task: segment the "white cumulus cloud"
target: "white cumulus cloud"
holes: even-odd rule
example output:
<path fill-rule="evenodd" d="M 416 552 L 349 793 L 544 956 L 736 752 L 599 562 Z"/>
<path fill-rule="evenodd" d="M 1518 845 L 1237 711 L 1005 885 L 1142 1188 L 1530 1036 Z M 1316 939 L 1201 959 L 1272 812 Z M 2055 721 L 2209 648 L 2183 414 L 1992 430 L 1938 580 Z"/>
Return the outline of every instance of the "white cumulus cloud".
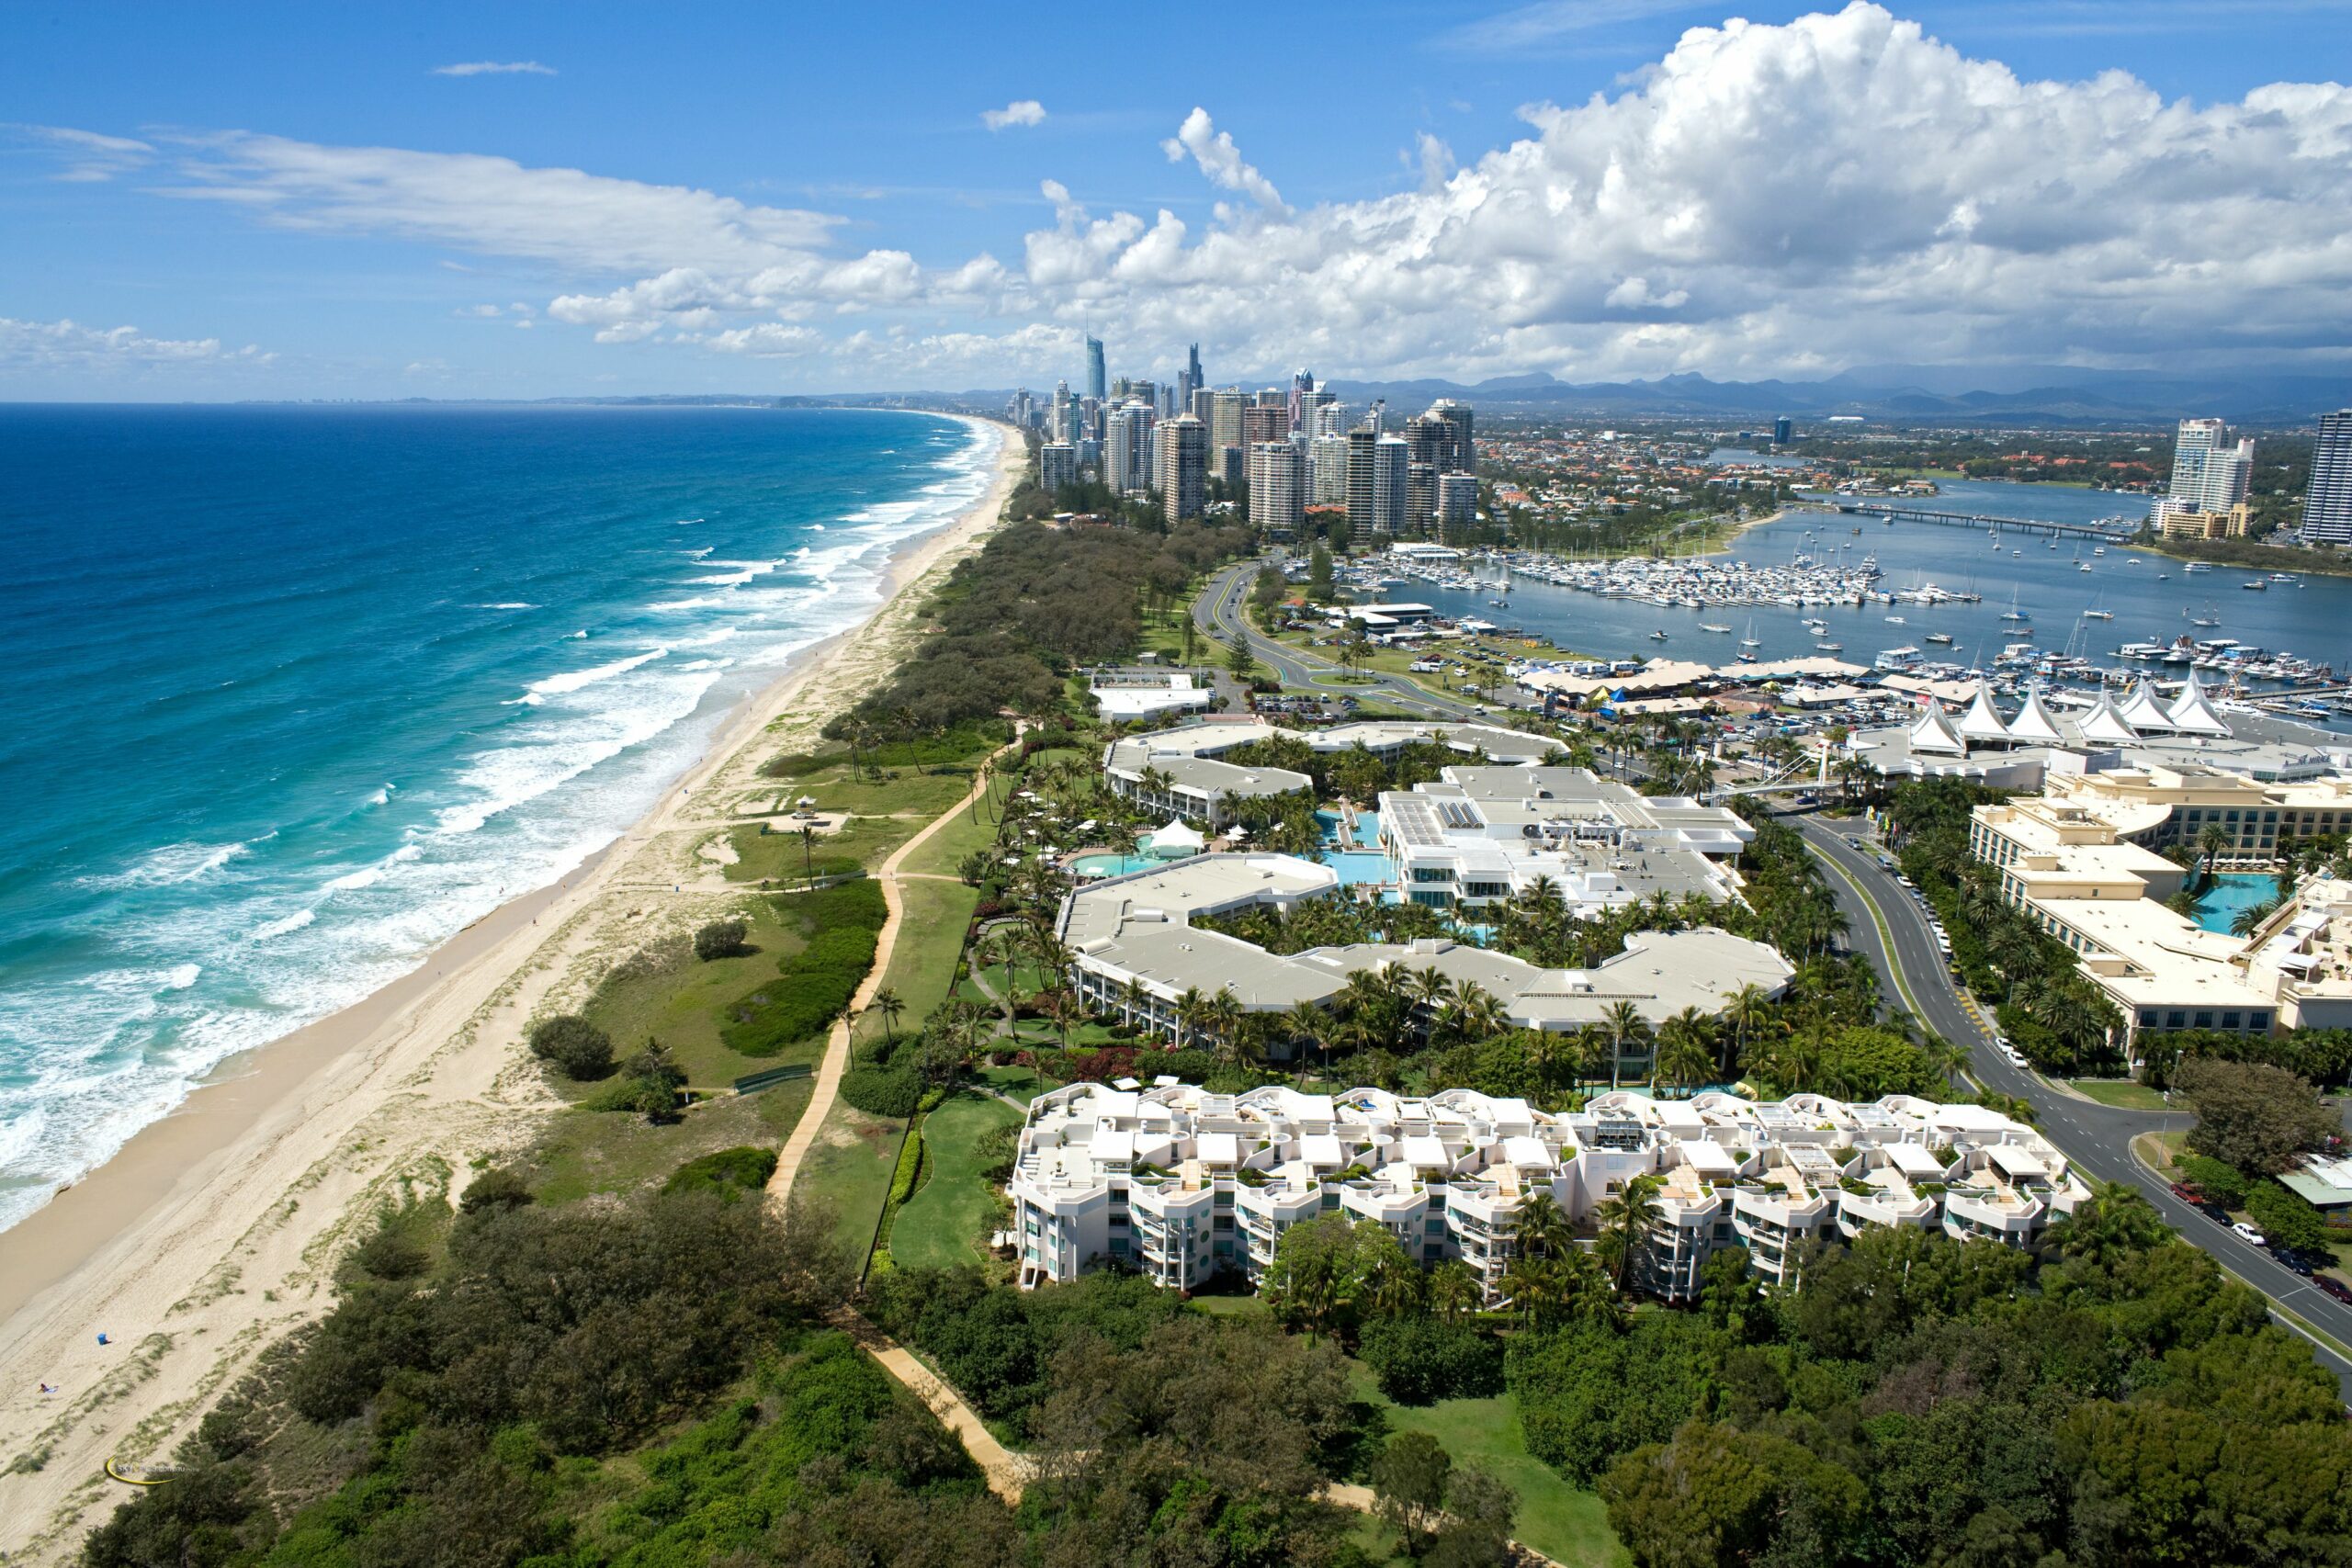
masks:
<path fill-rule="evenodd" d="M 993 131 L 1013 127 L 1033 127 L 1043 123 L 1048 116 L 1040 101 L 1034 99 L 1017 99 L 1001 107 L 983 110 L 979 118 L 987 128 Z"/>
<path fill-rule="evenodd" d="M 141 367 L 209 361 L 241 361 L 265 365 L 274 357 L 253 345 L 227 351 L 218 338 L 168 340 L 147 335 L 128 325 L 108 329 L 85 327 L 69 319 L 43 322 L 0 317 L 0 365 L 15 367 Z"/>
<path fill-rule="evenodd" d="M 1245 194 L 1271 210 L 1286 210 L 1276 187 L 1259 170 L 1243 160 L 1231 134 L 1216 131 L 1210 116 L 1203 107 L 1195 107 L 1182 122 L 1174 137 L 1162 141 L 1161 149 L 1170 163 L 1180 163 L 1189 154 L 1213 184 Z"/>

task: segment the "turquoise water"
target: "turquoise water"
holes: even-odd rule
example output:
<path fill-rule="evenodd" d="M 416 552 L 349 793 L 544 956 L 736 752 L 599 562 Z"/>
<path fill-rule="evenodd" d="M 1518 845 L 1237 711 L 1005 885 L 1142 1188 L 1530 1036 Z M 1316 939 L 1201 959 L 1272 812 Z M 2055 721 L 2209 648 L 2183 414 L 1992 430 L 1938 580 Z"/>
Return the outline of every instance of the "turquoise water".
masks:
<path fill-rule="evenodd" d="M 1377 812 L 1363 811 L 1358 813 L 1352 843 L 1360 847 L 1369 849 L 1378 847 L 1380 823 Z M 1314 813 L 1322 829 L 1327 842 L 1335 845 L 1347 841 L 1343 838 L 1342 818 L 1337 811 L 1319 810 Z"/>
<path fill-rule="evenodd" d="M 1148 869 L 1162 863 L 1147 856 L 1098 853 L 1078 856 L 1071 863 L 1071 869 L 1080 875 L 1090 877 L 1107 877 Z"/>
<path fill-rule="evenodd" d="M 705 749 L 729 712 L 802 649 L 855 623 L 877 603 L 889 552 L 968 507 L 987 486 L 997 438 L 945 418 L 873 411 L 516 407 L 0 407 L 1 658 L 10 676 L 7 722 L 0 728 L 0 1226 L 14 1221 L 171 1107 L 221 1059 L 336 1010 L 413 968 L 431 948 L 511 896 L 550 881 L 615 838 Z"/>
<path fill-rule="evenodd" d="M 2238 911 L 2269 901 L 2277 895 L 2277 883 L 2270 874 L 2255 873 L 2218 873 L 2214 885 L 2196 902 L 2193 918 L 2198 925 L 2206 931 L 2228 933 Z"/>
<path fill-rule="evenodd" d="M 1342 886 L 1394 881 L 1396 871 L 1386 856 L 1376 852 L 1354 851 L 1331 851 L 1323 855 L 1324 863 L 1337 870 Z"/>

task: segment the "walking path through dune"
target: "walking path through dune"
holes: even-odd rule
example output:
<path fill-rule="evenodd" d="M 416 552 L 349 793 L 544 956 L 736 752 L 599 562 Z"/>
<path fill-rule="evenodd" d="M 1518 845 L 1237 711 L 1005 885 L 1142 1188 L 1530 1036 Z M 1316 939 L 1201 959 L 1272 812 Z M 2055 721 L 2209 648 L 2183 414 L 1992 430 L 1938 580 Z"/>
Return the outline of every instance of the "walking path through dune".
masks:
<path fill-rule="evenodd" d="M 899 885 L 903 877 L 932 877 L 933 874 L 905 874 L 900 869 L 907 857 L 976 801 L 989 786 L 990 765 L 1020 745 L 1023 726 L 1016 721 L 1013 739 L 987 758 L 977 770 L 972 789 L 888 857 L 875 875 L 882 890 L 887 914 L 877 937 L 873 964 L 841 1018 L 832 1026 L 809 1100 L 785 1145 L 766 1190 L 767 1200 L 779 1213 L 788 1209 L 791 1191 L 798 1170 L 831 1111 L 850 1060 L 853 1022 L 872 999 L 887 975 L 904 911 Z"/>

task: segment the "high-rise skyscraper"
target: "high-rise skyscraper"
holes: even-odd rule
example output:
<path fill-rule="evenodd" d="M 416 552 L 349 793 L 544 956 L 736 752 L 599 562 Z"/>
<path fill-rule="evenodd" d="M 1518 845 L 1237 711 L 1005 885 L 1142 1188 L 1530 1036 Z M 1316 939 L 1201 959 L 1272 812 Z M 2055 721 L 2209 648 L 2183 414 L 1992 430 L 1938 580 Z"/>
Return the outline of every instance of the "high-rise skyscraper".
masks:
<path fill-rule="evenodd" d="M 1290 419 L 1287 408 L 1261 404 L 1243 408 L 1242 413 L 1241 446 L 1251 446 L 1267 442 L 1289 439 Z"/>
<path fill-rule="evenodd" d="M 1311 478 L 1312 504 L 1345 506 L 1348 491 L 1349 442 L 1344 434 L 1334 433 L 1317 436 L 1308 446 Z"/>
<path fill-rule="evenodd" d="M 1295 434 L 1306 429 L 1307 410 L 1315 389 L 1311 372 L 1302 367 L 1293 377 L 1288 398 L 1288 408 L 1291 433 Z"/>
<path fill-rule="evenodd" d="M 1411 531 L 1417 534 L 1425 532 L 1434 517 L 1437 504 L 1437 470 L 1431 464 L 1409 461 L 1408 468 L 1408 502 L 1406 515 Z"/>
<path fill-rule="evenodd" d="M 1777 416 L 1774 422 L 1773 439 L 1776 446 L 1786 446 L 1792 440 L 1792 420 L 1788 416 Z"/>
<path fill-rule="evenodd" d="M 1191 410 L 1193 395 L 1205 385 L 1200 358 L 1198 343 L 1189 345 L 1186 366 L 1178 378 L 1178 413 Z"/>
<path fill-rule="evenodd" d="M 1164 516 L 1170 522 L 1201 516 L 1206 498 L 1206 432 L 1198 421 L 1187 415 L 1162 423 L 1156 432 L 1158 482 Z"/>
<path fill-rule="evenodd" d="M 1344 437 L 1351 426 L 1351 411 L 1334 393 L 1318 391 L 1312 408 L 1313 422 L 1310 434 L 1317 438 L 1328 434 Z"/>
<path fill-rule="evenodd" d="M 1048 442 L 1039 447 L 1039 486 L 1049 495 L 1075 482 L 1078 477 L 1078 453 L 1075 446 L 1066 442 Z"/>
<path fill-rule="evenodd" d="M 1409 447 L 1402 438 L 1382 435 L 1375 443 L 1372 525 L 1374 533 L 1396 536 L 1408 533 L 1409 526 Z"/>
<path fill-rule="evenodd" d="M 1186 412 L 1202 422 L 1204 428 L 1213 426 L 1214 390 L 1204 387 L 1197 387 L 1193 390 Z"/>
<path fill-rule="evenodd" d="M 1455 433 L 1451 422 L 1433 410 L 1408 420 L 1404 434 L 1409 447 L 1411 463 L 1430 466 L 1436 472 L 1455 471 L 1450 462 Z"/>
<path fill-rule="evenodd" d="M 1303 525 L 1306 472 L 1303 451 L 1287 438 L 1254 444 L 1248 452 L 1249 520 L 1255 525 L 1280 538 L 1294 538 Z"/>
<path fill-rule="evenodd" d="M 1229 491 L 1237 490 L 1246 483 L 1247 474 L 1246 448 L 1238 445 L 1227 445 L 1213 448 L 1210 455 L 1210 473 Z"/>
<path fill-rule="evenodd" d="M 2352 407 L 2321 415 L 2301 530 L 2305 542 L 2338 545 L 2352 544 Z"/>
<path fill-rule="evenodd" d="M 2189 511 L 2206 513 L 2226 513 L 2248 494 L 2255 445 L 2250 437 L 2231 444 L 2225 422 L 2217 418 L 2183 420 L 2178 426 L 2169 498 Z"/>
<path fill-rule="evenodd" d="M 1154 487 L 1153 432 L 1156 422 L 1153 409 L 1139 401 L 1124 402 L 1107 417 L 1104 442 L 1104 481 L 1117 493 L 1132 496 L 1142 495 Z"/>
<path fill-rule="evenodd" d="M 1243 440 L 1242 426 L 1243 411 L 1249 404 L 1250 399 L 1237 388 L 1216 390 L 1212 396 L 1212 412 L 1208 426 L 1208 440 L 1211 446 L 1219 448 L 1228 446 L 1239 446 Z"/>
<path fill-rule="evenodd" d="M 1473 409 L 1468 405 L 1446 399 L 1439 399 L 1431 406 L 1427 414 L 1445 421 L 1453 434 L 1438 465 L 1440 472 L 1476 473 L 1476 468 Z"/>
<path fill-rule="evenodd" d="M 1351 532 L 1360 540 L 1367 536 L 1373 525 L 1375 481 L 1375 448 L 1380 437 L 1376 429 L 1368 425 L 1348 431 L 1345 507 Z"/>
<path fill-rule="evenodd" d="M 1474 476 L 1466 474 L 1444 474 L 1438 477 L 1436 512 L 1442 537 L 1449 539 L 1455 537 L 1453 531 L 1475 522 L 1476 499 L 1476 481 Z"/>
<path fill-rule="evenodd" d="M 1087 359 L 1087 395 L 1100 402 L 1107 398 L 1108 390 L 1103 343 L 1089 334 L 1085 339 L 1085 349 Z"/>

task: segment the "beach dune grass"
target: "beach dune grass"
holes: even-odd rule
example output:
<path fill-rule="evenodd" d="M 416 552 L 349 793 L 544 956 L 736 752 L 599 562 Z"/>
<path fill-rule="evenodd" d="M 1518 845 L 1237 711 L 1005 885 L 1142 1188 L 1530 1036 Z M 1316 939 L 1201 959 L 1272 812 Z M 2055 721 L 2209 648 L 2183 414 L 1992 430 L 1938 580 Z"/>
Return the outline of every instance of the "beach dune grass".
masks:
<path fill-rule="evenodd" d="M 979 1141 L 992 1130 L 1019 1123 L 1023 1113 L 992 1097 L 967 1089 L 953 1095 L 923 1121 L 926 1176 L 920 1190 L 900 1207 L 891 1227 L 890 1252 L 898 1265 L 912 1268 L 946 1268 L 983 1261 L 987 1230 L 996 1209 L 996 1190 L 984 1175 L 978 1151 Z"/>
<path fill-rule="evenodd" d="M 804 1058 L 797 1055 L 753 1058 L 730 1049 L 721 1039 L 729 1002 L 776 976 L 779 962 L 801 951 L 808 934 L 803 922 L 789 919 L 775 899 L 751 898 L 731 913 L 749 923 L 746 953 L 706 962 L 695 959 L 684 934 L 644 949 L 609 976 L 582 1009 L 583 1015 L 613 1038 L 616 1056 L 627 1056 L 650 1038 L 660 1039 L 686 1073 L 690 1088 L 724 1089 L 737 1077 Z M 595 1086 L 578 1086 L 584 1096 Z"/>
<path fill-rule="evenodd" d="M 900 1120 L 870 1116 L 837 1097 L 794 1179 L 793 1202 L 814 1204 L 829 1215 L 834 1242 L 851 1251 L 856 1265 L 862 1265 L 886 1202 L 906 1123 Z"/>
<path fill-rule="evenodd" d="M 537 1201 L 560 1204 L 607 1193 L 627 1193 L 659 1186 L 687 1162 L 727 1149 L 743 1146 L 780 1146 L 809 1103 L 812 1080 L 800 1078 L 750 1096 L 721 1095 L 665 1123 L 650 1123 L 641 1115 L 573 1110 L 557 1116 L 520 1166 Z"/>

